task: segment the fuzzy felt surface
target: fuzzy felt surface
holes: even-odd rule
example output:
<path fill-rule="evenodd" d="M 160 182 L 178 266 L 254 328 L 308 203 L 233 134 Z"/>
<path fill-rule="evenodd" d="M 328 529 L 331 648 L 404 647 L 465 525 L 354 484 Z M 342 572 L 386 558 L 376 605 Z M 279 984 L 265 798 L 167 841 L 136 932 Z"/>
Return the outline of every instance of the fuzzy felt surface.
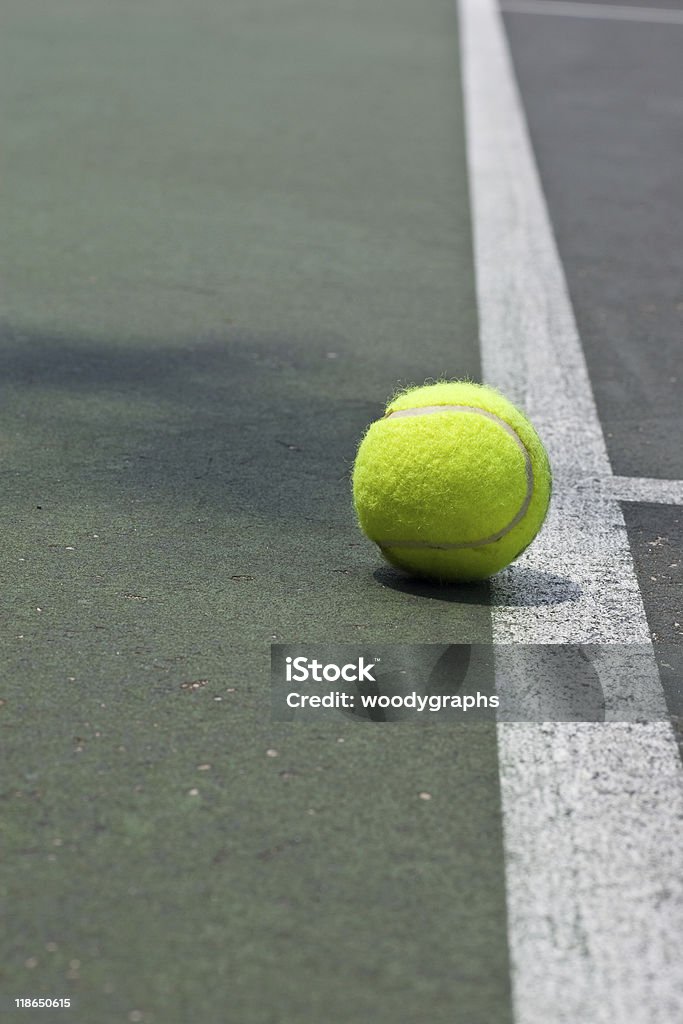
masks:
<path fill-rule="evenodd" d="M 371 425 L 359 445 L 353 472 L 354 503 L 361 528 L 379 547 L 387 561 L 414 574 L 448 580 L 473 580 L 487 578 L 507 565 L 530 544 L 543 523 L 551 495 L 551 470 L 543 444 L 528 419 L 495 389 L 469 382 L 441 382 L 404 391 L 390 400 L 384 417 Z"/>

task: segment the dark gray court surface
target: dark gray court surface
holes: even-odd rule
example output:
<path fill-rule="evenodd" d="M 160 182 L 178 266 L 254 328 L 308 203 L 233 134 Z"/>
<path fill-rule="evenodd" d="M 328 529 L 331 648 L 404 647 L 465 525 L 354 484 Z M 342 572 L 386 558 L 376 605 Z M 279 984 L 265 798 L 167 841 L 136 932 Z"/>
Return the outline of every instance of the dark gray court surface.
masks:
<path fill-rule="evenodd" d="M 681 400 L 681 336 L 683 328 L 683 206 L 681 202 L 681 31 L 670 26 L 507 13 L 506 24 L 536 154 L 590 370 L 592 384 L 615 474 L 680 479 L 683 475 L 683 404 Z"/>
<path fill-rule="evenodd" d="M 680 68 L 683 27 L 623 21 L 506 13 L 505 22 L 535 152 L 575 310 L 612 466 L 625 477 L 683 478 L 683 283 L 683 187 L 680 174 L 683 89 Z M 626 504 L 623 508 L 653 640 L 679 645 L 683 637 L 683 516 L 680 508 Z M 670 1 L 653 6 L 683 11 L 683 4 Z"/>
<path fill-rule="evenodd" d="M 102 0 L 4 0 L 0 38 L 3 160 L 0 187 L 1 458 L 3 572 L 0 701 L 3 938 L 0 956 L 0 1018 L 27 1022 L 219 1024 L 510 1024 L 512 1010 L 496 728 L 271 724 L 269 712 L 269 649 L 271 642 L 485 643 L 491 636 L 489 589 L 405 585 L 358 535 L 350 510 L 348 476 L 357 439 L 395 386 L 442 375 L 480 376 L 456 15 L 452 0 L 397 0 L 113 3 Z M 612 459 L 618 473 L 680 478 L 680 149 L 680 29 L 620 27 L 605 50 L 601 25 L 510 14 L 506 22 Z M 651 628 L 661 639 L 680 644 L 680 516 L 673 510 L 631 505 L 626 517 Z M 16 997 L 71 997 L 72 1010 L 13 1009 Z M 635 31 L 647 33 L 652 58 L 644 72 Z"/>

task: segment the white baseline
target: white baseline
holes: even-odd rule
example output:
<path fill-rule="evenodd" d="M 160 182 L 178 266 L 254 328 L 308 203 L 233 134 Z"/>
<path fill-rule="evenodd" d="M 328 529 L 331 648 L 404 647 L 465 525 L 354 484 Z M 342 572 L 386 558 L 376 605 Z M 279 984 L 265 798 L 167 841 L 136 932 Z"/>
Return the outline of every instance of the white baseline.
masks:
<path fill-rule="evenodd" d="M 588 723 L 498 724 L 514 1008 L 517 1024 L 668 1024 L 683 1019 L 683 970 L 679 947 L 683 930 L 683 773 L 666 711 L 619 500 L 634 500 L 634 483 L 613 477 L 563 272 L 536 167 L 499 12 L 494 0 L 459 0 L 461 47 L 481 347 L 485 379 L 525 407 L 546 443 L 554 469 L 555 493 L 548 522 L 532 547 L 493 583 L 493 640 L 500 644 L 588 643 L 638 646 L 639 656 L 604 659 L 601 679 L 605 692 L 617 692 L 622 672 L 635 673 L 652 711 L 650 724 Z M 519 658 L 510 658 L 505 647 L 496 662 L 497 686 L 505 688 L 508 676 L 538 669 L 524 664 L 521 645 Z M 641 483 L 641 493 L 664 493 L 658 482 Z"/>
<path fill-rule="evenodd" d="M 565 0 L 502 0 L 501 6 L 504 12 L 523 14 L 569 17 L 584 19 L 624 21 L 633 23 L 683 25 L 683 11 L 674 9 L 660 8 L 634 7 L 622 5 L 599 4 L 570 2 Z"/>

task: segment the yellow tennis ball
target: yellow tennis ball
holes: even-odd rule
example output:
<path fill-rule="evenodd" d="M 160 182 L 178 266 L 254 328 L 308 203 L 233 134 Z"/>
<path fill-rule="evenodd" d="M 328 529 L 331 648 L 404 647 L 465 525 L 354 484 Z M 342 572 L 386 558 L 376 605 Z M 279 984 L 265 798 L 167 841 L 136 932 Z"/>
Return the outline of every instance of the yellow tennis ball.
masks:
<path fill-rule="evenodd" d="M 486 579 L 506 566 L 531 543 L 543 523 L 550 501 L 552 476 L 547 454 L 530 421 L 494 388 L 468 382 L 440 382 L 402 391 L 389 402 L 384 417 L 370 425 L 359 446 L 353 470 L 353 499 L 360 526 L 390 563 L 415 575 L 449 581 Z"/>

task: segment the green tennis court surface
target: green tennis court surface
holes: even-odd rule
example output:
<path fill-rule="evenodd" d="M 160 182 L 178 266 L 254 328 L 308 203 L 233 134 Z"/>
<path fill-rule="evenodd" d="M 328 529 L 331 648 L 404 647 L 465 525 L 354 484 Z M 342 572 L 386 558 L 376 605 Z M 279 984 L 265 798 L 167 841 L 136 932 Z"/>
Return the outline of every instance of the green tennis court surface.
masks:
<path fill-rule="evenodd" d="M 17 1010 L 21 1020 L 128 1021 L 277 1022 L 378 1020 L 452 1020 L 454 1000 L 469 1023 L 509 1020 L 507 953 L 495 734 L 488 725 L 465 731 L 271 726 L 268 699 L 269 645 L 272 640 L 451 640 L 454 628 L 469 640 L 489 635 L 484 597 L 473 604 L 421 599 L 377 586 L 350 511 L 348 473 L 357 438 L 398 378 L 419 379 L 425 368 L 479 373 L 454 17 L 450 4 L 201 4 L 15 3 L 5 7 L 0 73 L 4 107 L 2 306 L 5 613 L 2 694 L 6 925 L 1 988 L 7 1004 L 22 995 L 72 996 L 74 1010 Z"/>

